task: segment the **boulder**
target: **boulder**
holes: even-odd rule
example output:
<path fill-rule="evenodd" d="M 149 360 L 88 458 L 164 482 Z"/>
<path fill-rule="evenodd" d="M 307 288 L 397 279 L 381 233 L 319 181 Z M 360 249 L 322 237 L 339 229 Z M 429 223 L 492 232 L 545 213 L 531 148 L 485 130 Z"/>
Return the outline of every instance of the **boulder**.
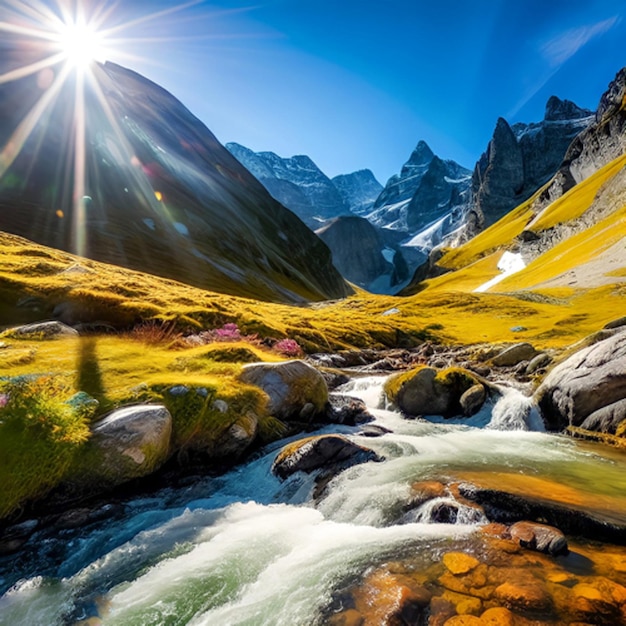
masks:
<path fill-rule="evenodd" d="M 567 540 L 561 531 L 554 527 L 543 524 L 533 522 L 521 521 L 512 525 L 509 531 L 512 538 L 516 541 L 523 547 L 552 555 L 567 554 L 568 550 Z"/>
<path fill-rule="evenodd" d="M 551 363 L 552 359 L 548 354 L 544 353 L 540 353 L 531 359 L 527 366 L 525 370 L 527 374 L 531 374 L 539 370 L 544 368 Z"/>
<path fill-rule="evenodd" d="M 591 431 L 612 434 L 616 434 L 621 422 L 626 421 L 626 398 L 625 398 L 591 413 L 581 424 L 581 428 Z"/>
<path fill-rule="evenodd" d="M 440 415 L 446 417 L 450 417 L 464 413 L 460 400 L 464 393 L 479 383 L 478 379 L 470 372 L 461 368 L 450 368 L 439 371 L 431 367 L 420 366 L 407 372 L 390 377 L 385 384 L 384 390 L 389 400 L 405 413 L 412 416 L 431 415 Z"/>
<path fill-rule="evenodd" d="M 240 416 L 235 423 L 234 423 L 219 436 L 214 445 L 214 457 L 223 458 L 235 459 L 240 457 L 252 443 L 255 439 L 258 431 L 258 417 L 253 411 L 247 411 L 245 414 Z"/>
<path fill-rule="evenodd" d="M 496 588 L 495 593 L 495 599 L 500 602 L 508 609 L 525 613 L 547 613 L 551 611 L 552 607 L 552 601 L 547 591 L 541 582 L 538 580 L 533 582 L 521 581 L 523 582 L 511 581 L 505 582 Z"/>
<path fill-rule="evenodd" d="M 168 458 L 172 428 L 172 418 L 168 410 L 163 405 L 137 405 L 116 410 L 105 418 L 94 424 L 92 437 L 89 444 L 94 450 L 90 466 L 86 468 L 85 477 L 91 482 L 96 480 L 108 487 L 119 485 L 130 480 L 148 475 L 160 467 Z"/>
<path fill-rule="evenodd" d="M 484 403 L 487 395 L 485 387 L 479 383 L 469 388 L 468 390 L 463 393 L 459 401 L 464 415 L 469 417 L 475 414 L 480 410 Z"/>
<path fill-rule="evenodd" d="M 4 335 L 10 337 L 24 339 L 39 339 L 46 340 L 61 337 L 78 336 L 78 332 L 73 328 L 59 321 L 44 321 L 25 325 L 9 329 Z"/>
<path fill-rule="evenodd" d="M 536 391 L 535 398 L 543 415 L 548 430 L 559 431 L 568 426 L 579 426 L 595 412 L 626 398 L 626 332 L 619 332 L 577 352 L 553 369 Z"/>
<path fill-rule="evenodd" d="M 495 356 L 492 360 L 492 362 L 495 366 L 504 367 L 514 366 L 524 361 L 528 361 L 534 358 L 537 354 L 536 349 L 530 344 L 526 342 L 521 342 L 508 347 Z"/>
<path fill-rule="evenodd" d="M 309 473 L 319 469 L 323 469 L 333 474 L 337 473 L 354 465 L 370 461 L 379 461 L 383 460 L 372 450 L 352 442 L 343 435 L 328 435 L 316 436 L 299 440 L 284 447 L 276 457 L 272 467 L 272 473 L 282 479 L 286 479 L 296 472 L 301 471 Z"/>
<path fill-rule="evenodd" d="M 268 411 L 272 415 L 282 420 L 302 421 L 304 418 L 308 421 L 316 416 L 324 413 L 328 402 L 328 390 L 325 380 L 315 368 L 300 360 L 294 360 L 278 363 L 257 363 L 244 366 L 240 378 L 242 382 L 260 387 L 269 397 Z"/>

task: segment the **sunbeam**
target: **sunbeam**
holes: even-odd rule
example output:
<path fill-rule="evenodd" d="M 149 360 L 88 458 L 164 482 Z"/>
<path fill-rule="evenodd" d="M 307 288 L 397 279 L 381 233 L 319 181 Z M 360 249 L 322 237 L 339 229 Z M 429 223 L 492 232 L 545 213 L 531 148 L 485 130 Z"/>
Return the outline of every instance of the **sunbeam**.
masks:
<path fill-rule="evenodd" d="M 57 166 L 59 179 L 55 185 L 59 189 L 67 189 L 67 198 L 52 194 L 50 212 L 59 218 L 71 218 L 71 250 L 82 256 L 88 256 L 87 224 L 91 207 L 90 176 L 99 176 L 92 165 L 88 142 L 99 133 L 113 133 L 122 151 L 122 165 L 142 197 L 142 203 L 163 221 L 168 221 L 167 206 L 157 199 L 149 177 L 134 152 L 106 98 L 100 82 L 106 75 L 100 75 L 99 64 L 113 56 L 117 59 L 150 62 L 124 48 L 148 42 L 167 41 L 166 37 L 146 37 L 144 27 L 148 22 L 163 21 L 172 15 L 200 4 L 201 0 L 193 0 L 120 22 L 114 14 L 119 7 L 119 1 L 54 0 L 45 3 L 40 0 L 6 0 L 0 10 L 0 32 L 6 40 L 3 44 L 9 51 L 0 68 L 0 85 L 33 77 L 27 101 L 32 100 L 27 111 L 0 147 L 0 184 L 35 133 L 50 132 L 43 126 L 46 113 L 58 104 L 65 107 L 68 126 L 59 133 Z M 30 146 L 28 157 L 33 159 L 38 148 Z M 142 27 L 138 37 L 133 37 L 133 28 Z M 97 128 L 104 123 L 108 128 Z"/>

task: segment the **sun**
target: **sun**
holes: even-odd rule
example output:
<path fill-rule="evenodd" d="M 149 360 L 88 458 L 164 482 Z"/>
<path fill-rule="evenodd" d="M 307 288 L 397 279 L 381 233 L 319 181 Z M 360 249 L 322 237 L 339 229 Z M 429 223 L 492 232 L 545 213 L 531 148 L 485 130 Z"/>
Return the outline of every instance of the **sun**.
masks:
<path fill-rule="evenodd" d="M 104 38 L 93 25 L 80 21 L 64 23 L 59 28 L 57 45 L 65 60 L 69 65 L 77 69 L 86 69 L 94 62 L 104 62 L 106 59 L 106 52 Z"/>

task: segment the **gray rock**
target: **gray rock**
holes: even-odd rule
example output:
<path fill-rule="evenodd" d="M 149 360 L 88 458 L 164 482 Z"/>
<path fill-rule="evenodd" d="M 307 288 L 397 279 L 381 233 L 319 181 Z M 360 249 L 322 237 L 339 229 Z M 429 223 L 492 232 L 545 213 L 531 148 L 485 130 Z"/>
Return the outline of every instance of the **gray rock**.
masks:
<path fill-rule="evenodd" d="M 334 474 L 354 465 L 370 461 L 380 461 L 381 459 L 373 450 L 359 445 L 340 435 L 321 435 L 297 441 L 284 447 L 277 456 L 272 466 L 272 473 L 284 480 L 299 470 L 308 473 L 322 469 L 330 473 Z"/>
<path fill-rule="evenodd" d="M 535 398 L 540 408 L 548 429 L 558 431 L 570 425 L 579 426 L 593 413 L 626 398 L 626 332 L 620 332 L 579 351 L 554 368 L 536 391 Z"/>
<path fill-rule="evenodd" d="M 545 367 L 551 363 L 552 359 L 547 353 L 541 353 L 531 359 L 526 368 L 526 373 L 531 374 Z"/>
<path fill-rule="evenodd" d="M 581 428 L 591 431 L 612 434 L 616 434 L 617 429 L 621 422 L 626 420 L 626 398 L 597 410 L 590 414 L 581 424 Z"/>
<path fill-rule="evenodd" d="M 45 321 L 21 326 L 10 329 L 6 331 L 5 336 L 9 337 L 37 339 L 41 339 L 45 340 L 60 337 L 78 336 L 78 332 L 73 328 L 59 321 Z"/>
<path fill-rule="evenodd" d="M 240 416 L 234 424 L 233 424 L 218 437 L 213 448 L 212 456 L 220 458 L 229 458 L 230 460 L 238 458 L 245 452 L 255 439 L 258 431 L 258 418 L 252 411 L 248 411 L 245 415 Z"/>
<path fill-rule="evenodd" d="M 94 456 L 96 464 L 87 469 L 89 482 L 98 482 L 109 487 L 121 484 L 130 480 L 148 475 L 160 467 L 168 458 L 172 428 L 172 417 L 167 409 L 160 405 L 137 405 L 116 410 L 105 418 L 94 424 L 92 438 L 88 444 L 96 449 Z"/>
<path fill-rule="evenodd" d="M 485 388 L 482 384 L 476 384 L 463 393 L 460 399 L 460 404 L 464 415 L 469 417 L 477 413 L 483 405 L 487 396 Z"/>
<path fill-rule="evenodd" d="M 328 402 L 328 390 L 324 377 L 314 368 L 301 360 L 294 360 L 278 363 L 259 363 L 245 365 L 240 376 L 242 382 L 260 387 L 269 395 L 268 409 L 271 414 L 282 420 L 298 420 L 305 405 L 312 404 L 315 415 L 324 413 Z"/>
<path fill-rule="evenodd" d="M 330 249 L 333 255 L 333 262 L 335 266 L 345 278 L 362 287 L 366 287 L 381 276 L 392 273 L 394 266 L 385 259 L 382 252 L 385 247 L 383 239 L 377 228 L 364 218 L 355 216 L 338 217 L 314 232 L 318 235 Z"/>
<path fill-rule="evenodd" d="M 414 371 L 390 377 L 385 385 L 385 392 L 390 401 L 398 407 L 402 412 L 411 416 L 438 415 L 449 417 L 462 414 L 463 410 L 460 403 L 460 399 L 466 391 L 477 384 L 478 380 L 471 372 L 457 368 L 452 368 L 439 372 L 431 367 L 418 367 Z"/>
<path fill-rule="evenodd" d="M 561 531 L 552 526 L 528 521 L 521 521 L 512 525 L 509 530 L 511 537 L 515 540 L 523 547 L 555 556 L 562 554 L 567 554 L 568 550 L 567 540 Z"/>
<path fill-rule="evenodd" d="M 604 329 L 612 330 L 613 329 L 620 328 L 624 326 L 626 326 L 626 316 L 624 316 L 605 324 Z"/>
<path fill-rule="evenodd" d="M 493 358 L 492 362 L 495 366 L 504 367 L 517 365 L 523 361 L 529 360 L 533 358 L 537 355 L 536 349 L 529 343 L 524 342 L 522 343 L 515 344 L 505 349 Z"/>

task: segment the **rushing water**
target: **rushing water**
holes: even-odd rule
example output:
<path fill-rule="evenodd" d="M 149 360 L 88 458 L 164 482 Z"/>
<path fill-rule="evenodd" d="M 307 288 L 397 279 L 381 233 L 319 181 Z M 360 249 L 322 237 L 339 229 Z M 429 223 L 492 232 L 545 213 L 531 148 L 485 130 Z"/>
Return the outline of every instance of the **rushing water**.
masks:
<path fill-rule="evenodd" d="M 441 498 L 424 504 L 408 518 L 401 514 L 414 482 L 472 472 L 511 472 L 553 478 L 585 493 L 613 498 L 626 492 L 624 459 L 606 459 L 568 439 L 538 432 L 542 425 L 531 402 L 518 392 L 509 389 L 495 407 L 487 407 L 473 419 L 474 426 L 403 419 L 398 413 L 379 408 L 381 378 L 366 378 L 351 383 L 345 392 L 364 398 L 379 424 L 393 431 L 377 439 L 358 435 L 359 428 L 329 427 L 326 432 L 341 432 L 385 457 L 384 462 L 357 465 L 334 478 L 317 504 L 312 500 L 313 476 L 296 474 L 283 483 L 270 474 L 271 463 L 283 442 L 270 446 L 253 460 L 221 477 L 204 479 L 191 486 L 164 490 L 150 498 L 138 498 L 125 504 L 124 514 L 54 538 L 37 532 L 19 556 L 0 562 L 0 583 L 7 591 L 0 599 L 0 624 L 38 626 L 70 624 L 99 614 L 103 624 L 138 625 L 318 625 L 337 588 L 357 579 L 368 566 L 404 553 L 421 554 L 425 562 L 457 542 L 466 540 L 485 519 L 474 510 L 459 508 L 456 525 L 428 523 Z M 600 475 L 604 478 L 600 487 L 593 478 Z"/>

